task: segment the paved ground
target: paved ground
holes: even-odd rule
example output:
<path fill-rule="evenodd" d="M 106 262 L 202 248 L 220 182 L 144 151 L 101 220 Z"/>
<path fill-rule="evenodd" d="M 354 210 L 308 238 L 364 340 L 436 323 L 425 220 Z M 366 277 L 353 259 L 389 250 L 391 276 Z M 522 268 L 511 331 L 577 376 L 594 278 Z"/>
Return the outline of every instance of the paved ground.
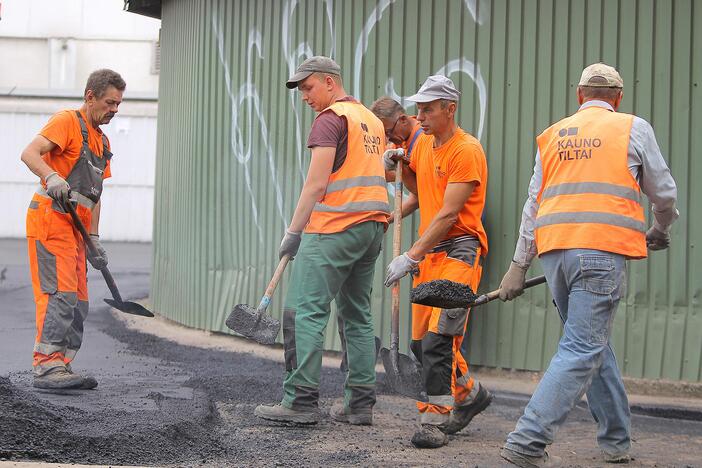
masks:
<path fill-rule="evenodd" d="M 260 348 L 240 339 L 185 329 L 165 320 L 117 317 L 99 300 L 107 293 L 99 275 L 91 272 L 91 312 L 87 322 L 84 346 L 73 367 L 96 375 L 100 383 L 98 390 L 66 392 L 60 395 L 39 392 L 31 387 L 31 356 L 34 316 L 23 242 L 0 240 L 0 451 L 0 460 L 68 463 L 159 466 L 341 465 L 422 466 L 503 466 L 497 452 L 521 413 L 525 396 L 504 391 L 498 379 L 487 375 L 485 380 L 501 388 L 494 403 L 446 447 L 436 451 L 419 451 L 408 443 L 416 422 L 412 401 L 386 394 L 379 374 L 380 395 L 373 428 L 359 428 L 326 421 L 314 427 L 286 427 L 259 421 L 251 414 L 256 404 L 280 400 L 283 371 L 281 349 Z M 702 466 L 702 422 L 636 415 L 633 420 L 635 466 Z M 595 440 L 595 427 L 586 409 L 578 407 L 561 430 L 551 452 L 564 457 L 569 466 L 600 466 Z M 109 244 L 112 270 L 125 298 L 144 298 L 148 292 L 149 245 Z M 327 409 L 339 394 L 343 379 L 336 359 L 328 358 L 323 372 L 322 405 Z"/>

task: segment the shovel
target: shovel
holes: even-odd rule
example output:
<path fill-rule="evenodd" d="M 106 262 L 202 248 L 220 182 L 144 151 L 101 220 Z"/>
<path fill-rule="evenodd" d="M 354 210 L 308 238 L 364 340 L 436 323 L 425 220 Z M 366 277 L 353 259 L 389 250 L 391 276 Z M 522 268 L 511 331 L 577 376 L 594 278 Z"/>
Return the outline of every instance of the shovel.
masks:
<path fill-rule="evenodd" d="M 254 308 L 246 304 L 239 304 L 235 306 L 226 320 L 226 326 L 237 333 L 255 341 L 261 344 L 268 345 L 274 344 L 280 328 L 280 321 L 265 313 L 267 308 L 270 304 L 271 298 L 284 271 L 290 259 L 290 255 L 285 255 L 281 259 L 265 292 L 257 308 Z"/>
<path fill-rule="evenodd" d="M 154 314 L 140 304 L 129 301 L 123 301 L 116 284 L 106 265 L 100 271 L 114 299 L 104 299 L 105 302 L 112 307 L 125 313 L 147 317 L 154 317 Z M 93 256 L 99 256 L 99 253 L 83 224 L 80 220 L 71 201 L 68 201 L 62 204 L 68 211 L 77 229 L 79 230 L 88 249 Z"/>
<path fill-rule="evenodd" d="M 423 305 L 447 309 L 460 308 L 468 308 L 482 305 L 492 301 L 499 297 L 500 289 L 495 290 L 482 295 L 476 295 L 469 286 L 456 282 L 445 280 L 437 280 L 422 283 L 412 290 L 410 298 L 411 302 Z M 524 290 L 546 282 L 546 278 L 543 275 L 526 280 Z"/>
<path fill-rule="evenodd" d="M 419 400 L 426 399 L 421 373 L 415 360 L 406 355 L 399 353 L 399 334 L 400 282 L 396 281 L 392 288 L 391 342 L 390 349 L 382 348 L 380 354 L 386 374 L 386 381 L 389 387 L 393 392 Z M 400 159 L 397 163 L 395 186 L 394 218 L 393 258 L 400 256 L 401 244 L 402 202 L 402 169 L 403 163 Z"/>

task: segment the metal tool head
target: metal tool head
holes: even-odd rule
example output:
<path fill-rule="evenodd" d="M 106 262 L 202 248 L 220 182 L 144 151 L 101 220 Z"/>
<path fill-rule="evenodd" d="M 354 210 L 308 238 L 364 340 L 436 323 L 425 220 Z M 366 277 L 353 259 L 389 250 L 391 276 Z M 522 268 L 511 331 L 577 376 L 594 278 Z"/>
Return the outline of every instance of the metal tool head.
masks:
<path fill-rule="evenodd" d="M 112 307 L 122 312 L 129 314 L 147 317 L 154 317 L 153 313 L 141 305 L 135 302 L 127 301 L 122 302 L 111 299 L 104 299 L 105 302 Z"/>
<path fill-rule="evenodd" d="M 388 388 L 395 393 L 421 401 L 426 401 L 426 393 L 422 381 L 421 371 L 417 362 L 406 355 L 397 353 L 397 359 L 393 359 L 393 354 L 391 350 L 387 348 L 381 348 L 380 354 L 386 374 L 385 381 Z"/>
<path fill-rule="evenodd" d="M 265 313 L 261 313 L 257 309 L 245 304 L 238 304 L 233 309 L 225 322 L 226 326 L 237 333 L 264 345 L 270 345 L 275 343 L 280 327 L 280 321 Z"/>
<path fill-rule="evenodd" d="M 470 286 L 448 280 L 436 280 L 422 283 L 421 283 L 411 290 L 410 301 L 413 303 L 446 309 L 463 308 L 471 307 L 479 296 L 474 293 Z"/>

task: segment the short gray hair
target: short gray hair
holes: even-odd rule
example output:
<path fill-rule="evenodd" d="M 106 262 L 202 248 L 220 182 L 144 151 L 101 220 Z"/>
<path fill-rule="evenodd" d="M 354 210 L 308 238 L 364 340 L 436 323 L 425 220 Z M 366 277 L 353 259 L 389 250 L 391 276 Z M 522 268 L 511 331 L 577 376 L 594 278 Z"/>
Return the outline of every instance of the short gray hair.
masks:
<path fill-rule="evenodd" d="M 92 90 L 95 97 L 99 99 L 104 96 L 110 86 L 111 86 L 122 92 L 126 89 L 126 83 L 118 73 L 109 69 L 100 69 L 91 73 L 87 81 L 84 93 L 84 97 L 87 94 L 88 90 Z"/>
<path fill-rule="evenodd" d="M 390 97 L 384 96 L 374 101 L 370 109 L 378 118 L 391 120 L 400 114 L 405 114 L 406 112 L 402 105 Z"/>
<path fill-rule="evenodd" d="M 578 86 L 578 89 L 580 89 L 582 94 L 585 99 L 596 99 L 608 101 L 615 101 L 622 90 L 622 88 L 616 87 Z"/>

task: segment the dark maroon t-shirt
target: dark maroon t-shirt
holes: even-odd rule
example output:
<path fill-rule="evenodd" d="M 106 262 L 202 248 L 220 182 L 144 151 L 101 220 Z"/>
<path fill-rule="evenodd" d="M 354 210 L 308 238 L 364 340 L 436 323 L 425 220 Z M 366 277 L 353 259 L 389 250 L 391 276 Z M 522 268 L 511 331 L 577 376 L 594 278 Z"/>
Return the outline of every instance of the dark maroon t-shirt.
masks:
<path fill-rule="evenodd" d="M 307 148 L 322 147 L 331 147 L 336 148 L 335 157 L 332 172 L 338 171 L 344 163 L 347 154 L 348 140 L 348 124 L 346 118 L 339 116 L 331 110 L 325 110 L 315 120 L 312 125 L 307 142 Z M 353 96 L 347 96 L 335 102 L 358 102 Z"/>

